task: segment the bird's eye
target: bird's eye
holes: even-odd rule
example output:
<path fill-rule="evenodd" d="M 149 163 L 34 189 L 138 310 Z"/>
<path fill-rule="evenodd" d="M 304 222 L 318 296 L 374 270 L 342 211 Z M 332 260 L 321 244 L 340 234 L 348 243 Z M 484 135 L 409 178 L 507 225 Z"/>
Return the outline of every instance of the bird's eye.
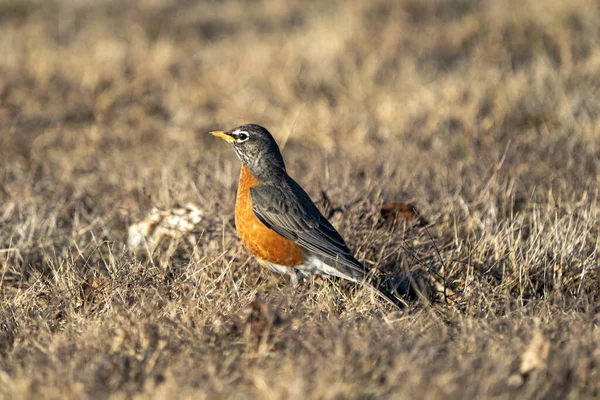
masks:
<path fill-rule="evenodd" d="M 237 135 L 237 141 L 239 142 L 243 142 L 247 140 L 248 140 L 249 136 L 247 133 L 242 132 Z"/>

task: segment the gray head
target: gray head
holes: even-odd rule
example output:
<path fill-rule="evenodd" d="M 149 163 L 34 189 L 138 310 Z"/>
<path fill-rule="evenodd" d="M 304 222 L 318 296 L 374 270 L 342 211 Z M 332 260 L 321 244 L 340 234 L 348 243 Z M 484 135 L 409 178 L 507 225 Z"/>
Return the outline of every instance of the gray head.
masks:
<path fill-rule="evenodd" d="M 254 176 L 259 177 L 275 167 L 285 171 L 285 165 L 277 143 L 267 129 L 255 124 L 245 124 L 237 127 L 229 131 L 213 131 L 209 133 L 223 139 L 231 144 L 241 162 L 248 167 Z"/>

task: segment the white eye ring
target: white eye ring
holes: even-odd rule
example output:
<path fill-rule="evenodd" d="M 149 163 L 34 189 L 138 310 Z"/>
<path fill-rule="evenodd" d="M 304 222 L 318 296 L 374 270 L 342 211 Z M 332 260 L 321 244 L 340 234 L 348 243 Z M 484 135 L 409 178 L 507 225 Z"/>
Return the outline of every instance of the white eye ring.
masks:
<path fill-rule="evenodd" d="M 238 143 L 244 142 L 249 139 L 249 135 L 245 132 L 239 132 L 237 133 L 237 137 L 236 139 Z"/>

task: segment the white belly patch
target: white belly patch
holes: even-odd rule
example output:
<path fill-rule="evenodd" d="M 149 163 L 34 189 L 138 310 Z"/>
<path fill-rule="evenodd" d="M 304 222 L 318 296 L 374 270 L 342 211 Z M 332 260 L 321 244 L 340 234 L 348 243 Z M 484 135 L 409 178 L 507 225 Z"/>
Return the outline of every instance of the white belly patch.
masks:
<path fill-rule="evenodd" d="M 273 263 L 263 260 L 259 260 L 260 264 L 274 272 L 284 275 L 289 275 L 294 283 L 298 278 L 303 279 L 308 279 L 311 275 L 318 274 L 322 274 L 342 278 L 356 283 L 360 282 L 355 278 L 343 273 L 336 268 L 329 265 L 316 257 L 308 257 L 305 262 L 294 267 L 289 267 Z"/>

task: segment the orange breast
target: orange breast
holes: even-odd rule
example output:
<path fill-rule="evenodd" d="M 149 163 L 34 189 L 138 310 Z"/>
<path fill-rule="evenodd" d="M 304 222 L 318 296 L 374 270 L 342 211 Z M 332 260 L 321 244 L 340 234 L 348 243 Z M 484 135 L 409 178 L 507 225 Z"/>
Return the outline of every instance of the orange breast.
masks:
<path fill-rule="evenodd" d="M 285 238 L 268 228 L 259 221 L 252 210 L 252 202 L 250 193 L 250 189 L 258 184 L 257 180 L 246 166 L 242 166 L 238 187 L 235 212 L 236 230 L 242 242 L 249 252 L 260 260 L 286 266 L 295 266 L 301 264 L 303 260 L 303 255 L 299 246 L 295 243 Z"/>

